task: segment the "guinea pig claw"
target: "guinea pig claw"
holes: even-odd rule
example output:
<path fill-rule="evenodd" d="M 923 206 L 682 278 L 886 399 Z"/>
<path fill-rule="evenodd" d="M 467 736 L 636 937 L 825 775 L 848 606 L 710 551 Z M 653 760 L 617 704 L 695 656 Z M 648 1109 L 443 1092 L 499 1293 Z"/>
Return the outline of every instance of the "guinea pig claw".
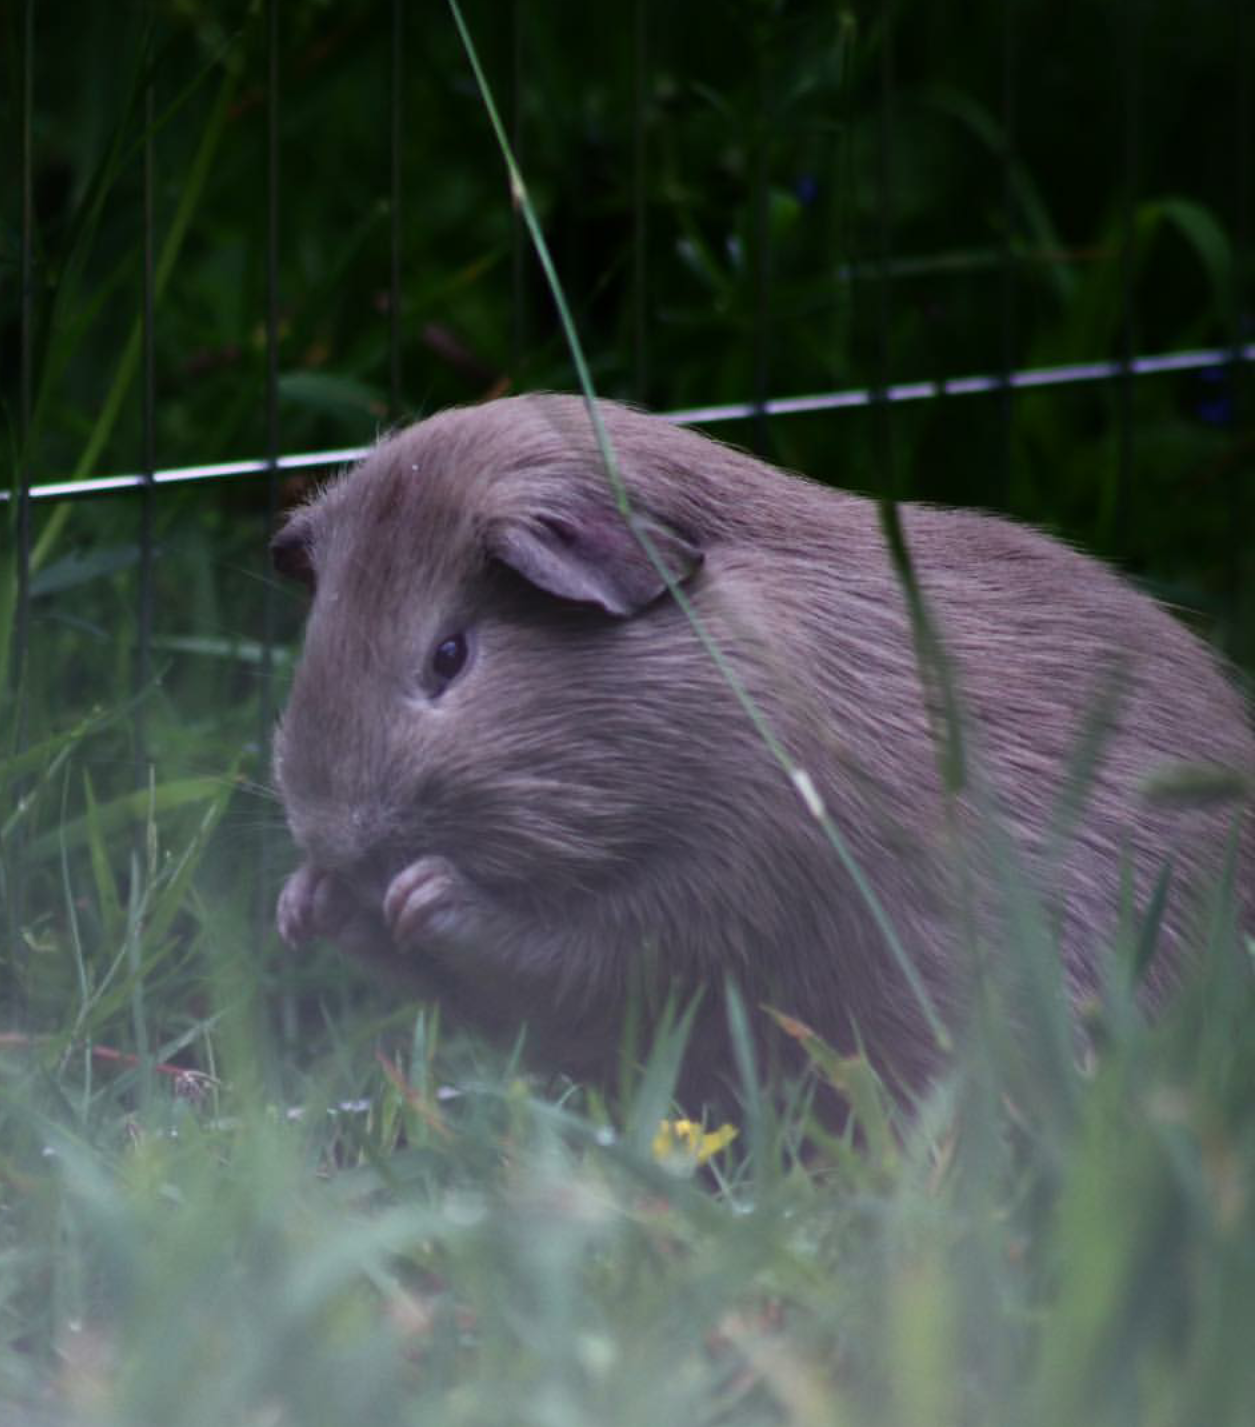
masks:
<path fill-rule="evenodd" d="M 385 920 L 397 945 L 403 947 L 417 947 L 447 943 L 465 934 L 471 914 L 471 903 L 465 879 L 445 858 L 429 854 L 410 864 L 394 877 L 386 892 L 383 907 Z"/>
<path fill-rule="evenodd" d="M 280 936 L 289 946 L 296 948 L 320 936 L 332 937 L 345 920 L 346 908 L 342 891 L 334 875 L 305 863 L 288 878 L 280 894 L 276 909 L 276 923 Z"/>

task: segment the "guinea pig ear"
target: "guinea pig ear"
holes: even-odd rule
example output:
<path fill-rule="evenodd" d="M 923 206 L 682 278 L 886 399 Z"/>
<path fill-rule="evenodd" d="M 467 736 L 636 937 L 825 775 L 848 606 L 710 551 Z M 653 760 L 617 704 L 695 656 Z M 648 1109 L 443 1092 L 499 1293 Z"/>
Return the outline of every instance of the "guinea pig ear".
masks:
<path fill-rule="evenodd" d="M 315 588 L 315 574 L 310 552 L 311 533 L 303 511 L 296 511 L 272 537 L 269 548 L 273 565 L 278 573 L 301 583 L 311 590 Z"/>
<path fill-rule="evenodd" d="M 488 552 L 538 588 L 563 600 L 597 605 L 607 613 L 620 618 L 630 617 L 650 605 L 664 593 L 668 586 L 633 531 L 640 531 L 649 540 L 675 582 L 683 584 L 698 570 L 704 558 L 699 548 L 686 538 L 650 518 L 634 515 L 630 524 L 615 510 L 600 512 L 540 516 L 532 520 L 504 522 L 489 532 Z"/>

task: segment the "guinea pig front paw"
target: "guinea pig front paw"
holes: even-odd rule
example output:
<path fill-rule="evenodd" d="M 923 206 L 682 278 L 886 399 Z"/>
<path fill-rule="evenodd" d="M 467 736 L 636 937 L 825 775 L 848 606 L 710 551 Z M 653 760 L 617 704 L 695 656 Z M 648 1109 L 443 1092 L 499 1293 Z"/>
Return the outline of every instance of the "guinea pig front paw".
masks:
<path fill-rule="evenodd" d="M 346 889 L 335 875 L 305 862 L 288 878 L 280 894 L 276 909 L 276 923 L 281 938 L 290 946 L 295 948 L 317 937 L 334 937 L 347 920 L 351 910 L 351 902 Z"/>
<path fill-rule="evenodd" d="M 465 942 L 475 936 L 479 926 L 479 896 L 464 876 L 445 857 L 427 855 L 410 864 L 394 877 L 386 892 L 383 905 L 384 918 L 397 947 L 418 949 Z"/>

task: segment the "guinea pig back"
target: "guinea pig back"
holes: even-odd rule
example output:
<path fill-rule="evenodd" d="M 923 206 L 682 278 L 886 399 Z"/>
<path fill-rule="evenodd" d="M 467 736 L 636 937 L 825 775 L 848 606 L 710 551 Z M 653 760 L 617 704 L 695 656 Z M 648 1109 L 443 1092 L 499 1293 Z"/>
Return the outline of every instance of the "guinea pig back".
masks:
<path fill-rule="evenodd" d="M 659 418 L 607 402 L 599 403 L 637 529 L 620 512 L 582 399 L 537 394 L 444 412 L 394 435 L 288 519 L 272 544 L 276 566 L 313 590 L 302 656 L 275 740 L 274 775 L 303 861 L 279 897 L 278 928 L 292 945 L 323 935 L 489 1032 L 512 1038 L 523 1023 L 539 1063 L 601 1081 L 614 1073 L 625 1009 L 635 986 L 701 994 L 681 1093 L 697 1099 L 733 1077 L 722 994 L 734 981 L 766 1041 L 762 1004 L 799 1017 L 841 1050 L 861 1045 L 894 1084 L 918 1087 L 937 1066 L 936 1042 L 865 898 L 707 652 L 641 540 L 640 531 L 822 802 L 936 1004 L 953 1024 L 963 1017 L 965 946 L 956 915 L 955 827 L 972 833 L 963 874 L 975 897 L 975 932 L 999 953 L 1000 877 L 979 827 L 993 816 L 1049 909 L 1069 996 L 1078 1003 L 1094 992 L 1117 927 L 1125 878 L 1143 908 L 1169 862 L 1172 878 L 1146 995 L 1159 998 L 1177 976 L 1202 896 L 1218 876 L 1235 821 L 1234 804 L 1186 807 L 1146 798 L 1146 779 L 1179 760 L 1251 774 L 1255 753 L 1242 699 L 1208 650 L 1178 622 L 1109 568 L 1031 529 L 979 513 L 907 505 L 900 516 L 920 588 L 953 666 L 975 779 L 948 809 L 908 609 L 872 502 L 810 483 Z M 1067 798 L 1076 749 L 1100 699 L 1109 700 L 1107 736 L 1075 806 Z M 1238 875 L 1248 911 L 1253 832 L 1247 812 Z"/>

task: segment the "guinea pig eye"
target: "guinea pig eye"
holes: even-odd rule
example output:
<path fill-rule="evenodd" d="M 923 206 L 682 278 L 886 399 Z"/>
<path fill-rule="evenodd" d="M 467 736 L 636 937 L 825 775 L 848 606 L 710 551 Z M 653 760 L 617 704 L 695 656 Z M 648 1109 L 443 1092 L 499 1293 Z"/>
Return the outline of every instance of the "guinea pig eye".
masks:
<path fill-rule="evenodd" d="M 431 667 L 435 676 L 443 685 L 452 681 L 464 668 L 468 655 L 468 646 L 466 636 L 459 632 L 444 639 L 436 646 L 432 656 Z"/>

